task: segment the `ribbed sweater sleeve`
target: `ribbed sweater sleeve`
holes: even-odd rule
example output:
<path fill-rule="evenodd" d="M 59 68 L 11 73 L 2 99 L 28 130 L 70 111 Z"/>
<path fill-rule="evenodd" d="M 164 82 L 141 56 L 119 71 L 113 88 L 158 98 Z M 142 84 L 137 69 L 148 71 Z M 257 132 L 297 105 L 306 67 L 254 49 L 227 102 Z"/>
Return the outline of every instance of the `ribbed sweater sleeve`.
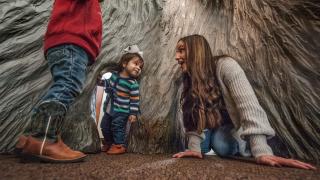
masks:
<path fill-rule="evenodd" d="M 200 134 L 199 134 L 195 131 L 189 131 L 191 132 L 186 132 L 186 136 L 188 141 L 188 150 L 194 151 L 196 152 L 200 152 L 201 154 L 201 143 L 204 139 L 205 137 L 204 133 Z"/>
<path fill-rule="evenodd" d="M 231 58 L 223 59 L 223 63 L 221 67 L 221 72 L 224 82 L 226 86 L 229 91 L 231 97 L 234 101 L 236 105 L 237 111 L 239 113 L 240 125 L 243 129 L 243 132 L 241 133 L 241 137 L 249 137 L 250 143 L 251 151 L 254 157 L 257 157 L 263 155 L 271 155 L 273 154 L 272 150 L 269 146 L 266 141 L 266 136 L 274 136 L 275 132 L 271 127 L 268 120 L 266 113 L 260 105 L 254 92 L 252 87 L 249 82 L 244 72 L 237 62 Z"/>

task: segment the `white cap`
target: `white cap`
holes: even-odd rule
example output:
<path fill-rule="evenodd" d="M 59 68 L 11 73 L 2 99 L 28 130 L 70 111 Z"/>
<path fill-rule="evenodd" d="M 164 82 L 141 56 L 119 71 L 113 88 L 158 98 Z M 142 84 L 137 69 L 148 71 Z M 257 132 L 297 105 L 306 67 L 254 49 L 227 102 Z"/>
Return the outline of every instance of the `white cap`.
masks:
<path fill-rule="evenodd" d="M 132 46 L 128 46 L 128 47 L 124 49 L 125 53 L 138 53 L 142 58 L 143 56 L 143 51 L 140 51 L 140 50 L 137 45 L 130 45 Z"/>
<path fill-rule="evenodd" d="M 112 74 L 111 72 L 108 72 L 104 74 L 103 73 L 102 80 L 107 80 L 111 78 Z"/>

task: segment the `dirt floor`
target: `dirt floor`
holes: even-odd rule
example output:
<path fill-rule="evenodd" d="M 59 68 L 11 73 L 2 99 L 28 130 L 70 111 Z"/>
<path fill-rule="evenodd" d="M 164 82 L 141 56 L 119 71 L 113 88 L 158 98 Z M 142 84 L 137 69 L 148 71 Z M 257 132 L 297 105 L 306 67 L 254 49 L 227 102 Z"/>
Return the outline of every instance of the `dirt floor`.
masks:
<path fill-rule="evenodd" d="M 17 179 L 93 179 L 266 179 L 270 180 L 277 179 L 302 179 L 306 180 L 311 179 L 320 179 L 320 167 L 318 166 L 316 171 L 296 169 L 292 168 L 280 168 L 257 165 L 249 161 L 242 161 L 230 159 L 222 159 L 216 156 L 207 156 L 204 160 L 191 158 L 179 159 L 174 159 L 169 155 L 149 155 L 129 154 L 111 156 L 102 153 L 89 155 L 84 163 L 62 164 L 38 163 L 21 163 L 19 159 L 12 155 L 0 155 L 0 180 Z"/>

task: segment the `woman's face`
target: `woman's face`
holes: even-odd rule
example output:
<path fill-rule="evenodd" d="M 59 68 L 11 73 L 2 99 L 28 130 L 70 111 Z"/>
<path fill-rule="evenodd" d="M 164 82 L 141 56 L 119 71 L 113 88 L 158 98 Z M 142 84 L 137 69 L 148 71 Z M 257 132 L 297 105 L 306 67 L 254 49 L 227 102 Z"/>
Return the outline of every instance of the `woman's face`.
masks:
<path fill-rule="evenodd" d="M 176 53 L 175 58 L 178 63 L 180 66 L 182 71 L 185 72 L 187 71 L 186 58 L 187 57 L 186 54 L 186 47 L 184 42 L 183 41 L 179 41 L 176 46 Z"/>

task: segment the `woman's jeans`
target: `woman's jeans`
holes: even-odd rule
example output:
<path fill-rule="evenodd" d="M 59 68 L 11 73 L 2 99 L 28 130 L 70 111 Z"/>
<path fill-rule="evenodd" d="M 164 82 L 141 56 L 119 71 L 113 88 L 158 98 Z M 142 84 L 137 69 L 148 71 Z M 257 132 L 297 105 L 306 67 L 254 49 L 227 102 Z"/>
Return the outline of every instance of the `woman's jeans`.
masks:
<path fill-rule="evenodd" d="M 31 130 L 33 135 L 37 137 L 42 137 L 46 135 L 49 138 L 56 138 L 56 134 L 68 108 L 75 99 L 81 92 L 86 78 L 86 70 L 89 60 L 88 54 L 81 47 L 71 44 L 64 44 L 49 49 L 46 54 L 46 58 L 53 78 L 53 83 L 46 93 L 40 101 L 38 106 L 33 109 L 32 115 L 32 119 Z M 48 122 L 50 125 L 49 127 Z"/>
<path fill-rule="evenodd" d="M 221 126 L 216 129 L 207 129 L 204 131 L 205 135 L 205 139 L 204 140 L 201 144 L 201 149 L 202 153 L 206 153 L 210 151 L 211 147 L 213 149 L 216 154 L 223 157 L 225 156 L 229 156 L 237 154 L 239 151 L 239 147 L 238 143 L 234 137 L 232 136 L 231 131 L 233 129 L 233 125 L 231 124 L 227 124 Z"/>
<path fill-rule="evenodd" d="M 100 125 L 106 144 L 110 145 L 113 144 L 118 144 L 125 145 L 126 141 L 126 126 L 128 118 L 128 115 L 123 113 L 116 113 L 113 115 L 112 116 L 107 113 L 105 113 L 101 122 L 101 125 Z"/>

